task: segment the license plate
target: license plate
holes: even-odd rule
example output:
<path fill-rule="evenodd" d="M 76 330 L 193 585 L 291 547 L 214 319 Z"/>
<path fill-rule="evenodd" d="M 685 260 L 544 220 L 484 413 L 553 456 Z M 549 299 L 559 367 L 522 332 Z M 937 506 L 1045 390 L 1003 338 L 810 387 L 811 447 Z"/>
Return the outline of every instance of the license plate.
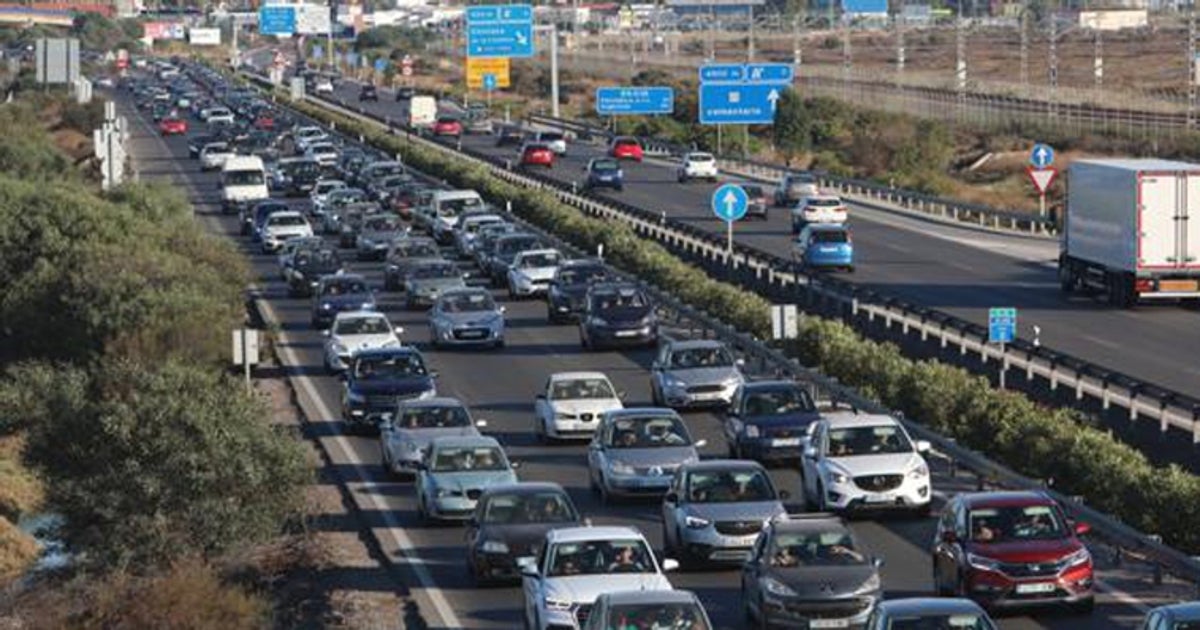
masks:
<path fill-rule="evenodd" d="M 1197 290 L 1199 284 L 1194 280 L 1164 280 L 1159 283 L 1159 288 L 1161 291 L 1176 292 L 1193 292 Z"/>
<path fill-rule="evenodd" d="M 1015 591 L 1019 594 L 1048 593 L 1055 591 L 1057 587 L 1054 583 L 1045 582 L 1043 583 L 1023 583 L 1017 585 Z"/>
<path fill-rule="evenodd" d="M 849 621 L 842 619 L 815 619 L 809 621 L 809 628 L 849 628 Z"/>
<path fill-rule="evenodd" d="M 771 440 L 771 445 L 774 447 L 796 447 L 800 445 L 802 439 L 798 438 L 779 438 Z"/>
<path fill-rule="evenodd" d="M 862 499 L 866 503 L 889 503 L 893 501 L 893 497 L 885 494 L 868 494 Z"/>
<path fill-rule="evenodd" d="M 630 330 L 631 331 L 618 331 L 614 334 L 618 337 L 631 337 L 636 336 L 639 332 Z"/>
<path fill-rule="evenodd" d="M 460 333 L 460 337 L 464 339 L 478 339 L 483 337 L 484 333 L 481 331 L 467 331 Z"/>

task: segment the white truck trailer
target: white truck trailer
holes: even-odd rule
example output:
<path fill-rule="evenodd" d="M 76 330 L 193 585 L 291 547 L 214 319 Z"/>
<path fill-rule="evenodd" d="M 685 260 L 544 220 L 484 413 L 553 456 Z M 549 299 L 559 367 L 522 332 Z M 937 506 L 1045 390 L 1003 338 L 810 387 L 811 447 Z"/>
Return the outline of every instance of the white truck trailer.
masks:
<path fill-rule="evenodd" d="M 1064 294 L 1085 290 L 1104 290 L 1113 306 L 1128 308 L 1142 301 L 1200 299 L 1200 165 L 1157 159 L 1097 159 L 1074 161 L 1068 169 L 1067 209 L 1060 244 L 1059 279 Z"/>

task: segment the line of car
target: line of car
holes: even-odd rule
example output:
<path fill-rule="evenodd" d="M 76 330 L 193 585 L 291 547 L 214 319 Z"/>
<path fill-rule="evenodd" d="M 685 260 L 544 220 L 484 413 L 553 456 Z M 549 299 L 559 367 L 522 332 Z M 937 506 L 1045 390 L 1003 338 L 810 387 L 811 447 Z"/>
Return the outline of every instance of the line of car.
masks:
<path fill-rule="evenodd" d="M 413 479 L 420 518 L 464 522 L 467 564 L 480 585 L 521 581 L 525 626 L 543 629 L 632 627 L 710 628 L 703 606 L 695 594 L 674 591 L 664 574 L 677 568 L 738 567 L 746 616 L 759 627 L 828 627 L 909 628 L 928 620 L 958 628 L 994 628 L 983 608 L 1065 603 L 1086 612 L 1093 602 L 1093 562 L 1081 539 L 1088 526 L 1069 522 L 1061 508 L 1042 493 L 965 493 L 951 497 L 940 515 L 930 558 L 938 594 L 949 597 L 884 601 L 877 559 L 862 545 L 843 518 L 850 513 L 929 512 L 935 495 L 924 442 L 912 440 L 897 419 L 819 405 L 808 390 L 795 382 L 754 379 L 723 343 L 672 337 L 647 294 L 636 285 L 618 281 L 599 260 L 567 258 L 470 191 L 444 191 L 392 161 L 325 136 L 340 151 L 336 164 L 323 166 L 309 188 L 314 212 L 306 218 L 275 198 L 248 205 L 246 233 L 277 250 L 281 274 L 295 297 L 311 296 L 312 324 L 325 330 L 325 367 L 342 376 L 342 417 L 352 432 L 379 432 L 381 463 L 390 474 Z M 480 432 L 487 422 L 473 417 L 466 403 L 438 393 L 438 375 L 377 306 L 377 293 L 363 276 L 345 272 L 341 250 L 351 248 L 363 259 L 383 257 L 386 290 L 403 291 L 407 307 L 428 309 L 430 345 L 479 345 L 503 352 L 505 308 L 481 282 L 508 290 L 510 299 L 544 298 L 549 323 L 576 322 L 582 348 L 641 345 L 658 348 L 649 375 L 654 407 L 625 407 L 624 396 L 601 371 L 550 373 L 532 403 L 531 433 L 544 441 L 586 440 L 588 476 L 594 491 L 606 502 L 644 496 L 660 501 L 664 554 L 656 554 L 641 530 L 627 526 L 592 527 L 559 484 L 518 480 L 518 467 L 498 440 Z M 703 461 L 680 410 L 698 406 L 721 410 L 728 457 Z M 788 514 L 789 491 L 775 487 L 764 465 L 798 462 L 803 481 L 799 494 L 813 512 Z M 307 231 L 286 239 L 270 229 L 274 216 L 316 221 L 336 243 Z M 272 146 L 286 156 L 289 139 L 300 137 L 298 121 Z M 275 194 L 299 193 L 285 182 L 272 180 Z M 220 78 L 198 70 L 207 84 L 221 86 Z"/>

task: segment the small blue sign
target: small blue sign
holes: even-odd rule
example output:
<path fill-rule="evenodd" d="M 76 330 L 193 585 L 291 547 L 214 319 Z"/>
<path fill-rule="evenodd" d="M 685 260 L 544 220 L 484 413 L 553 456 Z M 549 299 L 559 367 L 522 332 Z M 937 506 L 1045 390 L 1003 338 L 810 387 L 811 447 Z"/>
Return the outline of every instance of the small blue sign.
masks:
<path fill-rule="evenodd" d="M 842 0 L 842 6 L 844 14 L 857 15 L 877 15 L 886 16 L 888 12 L 888 0 Z"/>
<path fill-rule="evenodd" d="M 533 9 L 531 5 L 479 5 L 466 7 L 467 47 L 466 53 L 467 57 L 488 58 L 511 57 L 531 57 L 534 53 Z"/>
<path fill-rule="evenodd" d="M 672 87 L 601 87 L 596 90 L 595 102 L 596 112 L 600 115 L 630 115 L 669 114 L 674 111 L 674 93 Z"/>
<path fill-rule="evenodd" d="M 1040 143 L 1036 143 L 1031 151 L 1029 161 L 1031 165 L 1038 169 L 1044 169 L 1048 167 L 1053 163 L 1055 155 L 1053 148 L 1046 144 Z"/>
<path fill-rule="evenodd" d="M 388 59 L 380 58 L 375 60 L 374 64 L 374 68 L 375 72 L 380 73 L 385 72 L 388 66 Z"/>
<path fill-rule="evenodd" d="M 497 79 L 495 73 L 484 73 L 482 76 L 482 86 L 485 91 L 490 92 L 495 91 L 497 84 Z"/>
<path fill-rule="evenodd" d="M 296 10 L 294 6 L 271 5 L 259 8 L 259 18 L 258 23 L 259 33 L 263 35 L 291 35 L 295 33 L 296 27 Z"/>
<path fill-rule="evenodd" d="M 740 82 L 744 80 L 745 76 L 746 64 L 709 64 L 699 67 L 699 79 L 701 83 L 718 82 Z"/>
<path fill-rule="evenodd" d="M 740 185 L 732 184 L 724 184 L 713 193 L 711 204 L 715 215 L 722 220 L 731 223 L 742 219 L 746 214 L 748 206 L 748 195 Z"/>
<path fill-rule="evenodd" d="M 745 76 L 745 81 L 751 83 L 763 82 L 770 83 L 782 83 L 791 84 L 794 80 L 794 69 L 791 64 L 779 63 L 754 63 L 746 65 Z"/>
<path fill-rule="evenodd" d="M 785 87 L 777 84 L 702 84 L 700 88 L 699 105 L 700 124 L 773 124 L 778 101 Z"/>
<path fill-rule="evenodd" d="M 321 44 L 314 44 L 312 48 L 312 54 L 311 56 L 315 59 L 322 59 L 324 52 L 323 48 Z"/>
<path fill-rule="evenodd" d="M 1017 308 L 990 308 L 988 320 L 989 343 L 1011 343 L 1016 339 L 1017 319 Z"/>

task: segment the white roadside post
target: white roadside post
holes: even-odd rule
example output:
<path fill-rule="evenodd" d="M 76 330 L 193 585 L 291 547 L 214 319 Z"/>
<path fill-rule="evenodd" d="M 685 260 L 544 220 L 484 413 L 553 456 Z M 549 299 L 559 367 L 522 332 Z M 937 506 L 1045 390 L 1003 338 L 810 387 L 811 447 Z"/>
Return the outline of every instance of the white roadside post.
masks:
<path fill-rule="evenodd" d="M 243 367 L 243 372 L 247 390 L 251 391 L 251 367 L 259 363 L 259 337 L 257 329 L 242 328 L 232 331 L 232 354 L 234 365 Z"/>

